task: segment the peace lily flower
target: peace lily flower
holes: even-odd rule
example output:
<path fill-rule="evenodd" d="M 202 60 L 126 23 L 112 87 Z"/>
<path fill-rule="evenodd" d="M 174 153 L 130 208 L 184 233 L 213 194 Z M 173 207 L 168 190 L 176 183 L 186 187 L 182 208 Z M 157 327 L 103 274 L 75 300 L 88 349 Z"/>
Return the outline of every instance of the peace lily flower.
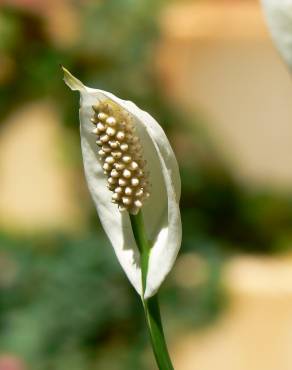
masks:
<path fill-rule="evenodd" d="M 262 0 L 262 3 L 266 17 L 269 28 L 275 43 L 285 61 L 286 61 L 290 68 L 292 68 L 292 0 Z"/>
<path fill-rule="evenodd" d="M 87 87 L 63 67 L 65 83 L 72 89 L 80 92 L 80 123 L 81 143 L 84 166 L 88 187 L 94 202 L 103 227 L 115 251 L 117 258 L 136 291 L 146 300 L 155 294 L 174 264 L 181 242 L 181 224 L 179 208 L 180 188 L 180 180 L 179 171 L 176 159 L 166 135 L 154 118 L 131 102 L 123 100 L 108 92 Z M 147 237 L 150 241 L 151 248 L 148 263 L 148 270 L 144 298 L 142 286 L 140 255 L 131 226 L 129 214 L 136 215 L 142 208 Z"/>

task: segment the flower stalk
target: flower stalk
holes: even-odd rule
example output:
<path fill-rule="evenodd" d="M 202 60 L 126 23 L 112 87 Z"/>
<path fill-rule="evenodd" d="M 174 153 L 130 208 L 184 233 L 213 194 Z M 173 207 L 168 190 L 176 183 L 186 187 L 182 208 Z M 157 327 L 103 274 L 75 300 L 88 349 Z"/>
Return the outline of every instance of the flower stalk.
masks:
<path fill-rule="evenodd" d="M 136 215 L 130 215 L 130 219 L 133 232 L 140 253 L 141 263 L 142 287 L 143 293 L 141 297 L 150 338 L 153 351 L 159 370 L 172 370 L 174 369 L 169 355 L 165 338 L 161 318 L 158 298 L 157 294 L 147 299 L 144 298 L 148 268 L 148 264 L 150 249 L 144 227 L 142 211 L 141 211 Z"/>

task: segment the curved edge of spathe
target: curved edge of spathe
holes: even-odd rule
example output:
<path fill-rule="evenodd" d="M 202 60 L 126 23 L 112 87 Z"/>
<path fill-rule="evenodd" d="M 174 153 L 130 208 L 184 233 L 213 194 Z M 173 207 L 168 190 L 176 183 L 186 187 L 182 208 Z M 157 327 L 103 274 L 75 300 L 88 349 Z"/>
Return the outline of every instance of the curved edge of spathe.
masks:
<path fill-rule="evenodd" d="M 155 294 L 171 270 L 175 262 L 181 245 L 182 233 L 181 219 L 179 205 L 176 198 L 173 186 L 170 180 L 167 185 L 168 201 L 168 225 L 160 231 L 158 238 L 154 243 L 149 257 L 148 270 L 146 289 L 144 296 L 147 299 Z M 165 176 L 169 176 L 169 169 L 163 164 L 163 171 Z"/>
<path fill-rule="evenodd" d="M 292 0 L 261 0 L 261 3 L 268 27 L 275 45 L 277 48 L 283 59 L 288 65 L 292 69 Z"/>
<path fill-rule="evenodd" d="M 146 300 L 155 294 L 171 270 L 174 264 L 181 246 L 182 234 L 182 229 L 179 202 L 181 190 L 181 183 L 178 164 L 175 155 L 167 138 L 163 130 L 153 117 L 146 112 L 140 111 L 147 123 L 147 130 L 149 131 L 161 161 L 162 169 L 165 180 L 168 201 L 167 208 L 167 224 L 160 232 L 157 239 L 154 243 L 149 258 L 149 264 L 146 289 L 144 296 Z"/>

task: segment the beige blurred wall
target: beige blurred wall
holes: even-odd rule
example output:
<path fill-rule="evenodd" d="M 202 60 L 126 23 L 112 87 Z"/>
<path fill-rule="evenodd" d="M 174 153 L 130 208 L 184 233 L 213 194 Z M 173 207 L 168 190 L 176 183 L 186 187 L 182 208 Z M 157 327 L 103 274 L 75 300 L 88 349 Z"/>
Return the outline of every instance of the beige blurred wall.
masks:
<path fill-rule="evenodd" d="M 274 47 L 269 37 L 258 1 L 200 1 L 178 2 L 168 7 L 162 15 L 161 22 L 163 37 L 158 53 L 158 66 L 160 79 L 171 99 L 189 112 L 198 111 L 204 118 L 204 128 L 222 157 L 238 179 L 248 186 L 270 188 L 288 192 L 292 184 L 292 167 L 290 163 L 292 152 L 292 79 Z"/>
<path fill-rule="evenodd" d="M 62 126 L 61 118 L 56 107 L 51 101 L 41 100 L 20 107 L 1 123 L 0 144 L 0 229 L 12 232 L 23 233 L 34 233 L 52 231 L 80 231 L 84 228 L 86 211 L 86 192 L 82 201 L 79 199 L 83 182 L 75 171 L 72 160 L 65 157 L 70 155 L 70 143 L 73 139 L 67 131 Z"/>
<path fill-rule="evenodd" d="M 257 257 L 241 256 L 232 259 L 225 265 L 222 282 L 228 293 L 228 306 L 218 320 L 207 328 L 178 335 L 171 348 L 175 369 L 181 370 L 290 370 L 292 366 L 292 353 L 291 349 L 292 335 L 292 257 L 279 258 L 269 257 Z M 197 274 L 194 269 L 193 275 Z"/>
<path fill-rule="evenodd" d="M 0 230 L 15 233 L 26 233 L 30 234 L 55 231 L 60 232 L 78 232 L 86 228 L 87 211 L 91 203 L 89 197 L 84 178 L 76 167 L 77 157 L 70 161 L 70 157 L 79 145 L 69 131 L 65 129 L 57 106 L 52 101 L 40 99 L 21 106 L 17 106 L 5 120 L 0 123 Z M 59 49 L 68 49 L 77 42 L 80 35 L 79 31 L 81 19 L 77 8 L 70 0 L 54 0 L 41 2 L 37 0 L 24 1 L 11 0 L 2 2 L 22 8 L 29 13 L 34 13 L 43 17 L 43 25 L 44 31 L 52 43 Z M 10 78 L 15 65 L 8 55 L 0 55 L 0 83 Z M 78 117 L 72 124 L 78 125 Z"/>

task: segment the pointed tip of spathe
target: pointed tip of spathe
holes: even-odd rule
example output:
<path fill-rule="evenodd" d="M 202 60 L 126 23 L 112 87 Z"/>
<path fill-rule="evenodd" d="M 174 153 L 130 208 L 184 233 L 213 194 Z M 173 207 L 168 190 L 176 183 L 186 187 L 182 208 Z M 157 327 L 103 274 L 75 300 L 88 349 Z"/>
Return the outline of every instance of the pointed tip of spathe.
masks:
<path fill-rule="evenodd" d="M 71 74 L 68 69 L 67 69 L 61 64 L 60 63 L 60 68 L 61 68 L 64 74 L 63 80 L 70 89 L 74 91 L 81 91 L 85 89 L 85 87 L 82 82 Z"/>

